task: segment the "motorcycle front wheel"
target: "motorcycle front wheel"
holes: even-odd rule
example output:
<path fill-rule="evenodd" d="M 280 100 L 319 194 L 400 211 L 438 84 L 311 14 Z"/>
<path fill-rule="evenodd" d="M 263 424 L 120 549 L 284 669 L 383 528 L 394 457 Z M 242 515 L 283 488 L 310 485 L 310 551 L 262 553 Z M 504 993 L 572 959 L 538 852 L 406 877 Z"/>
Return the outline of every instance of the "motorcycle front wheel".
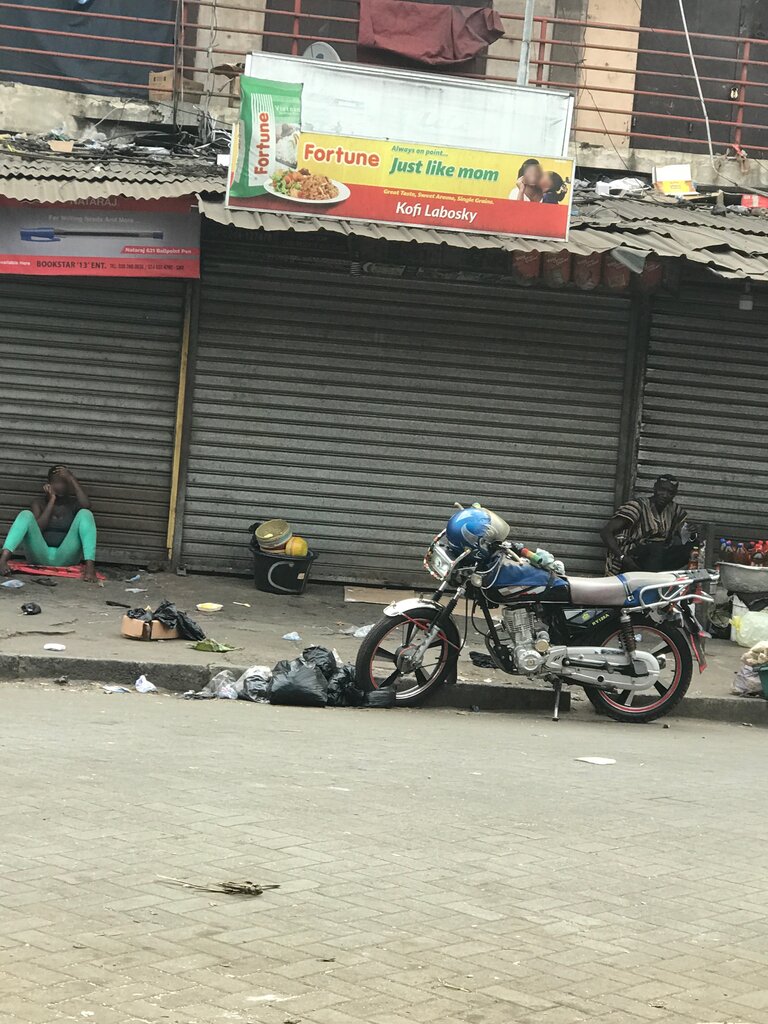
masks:
<path fill-rule="evenodd" d="M 401 668 L 403 655 L 422 638 L 431 627 L 438 612 L 430 607 L 382 619 L 377 623 L 361 644 L 356 661 L 356 673 L 357 685 L 366 692 L 391 687 L 395 690 L 395 704 L 399 707 L 416 707 L 447 681 L 454 677 L 461 644 L 457 628 L 450 619 L 441 629 L 424 654 L 421 666 L 413 671 L 405 671 Z"/>
<path fill-rule="evenodd" d="M 693 658 L 685 634 L 674 626 L 643 621 L 633 622 L 632 627 L 638 649 L 657 656 L 663 655 L 666 662 L 655 685 L 647 691 L 606 691 L 584 686 L 586 695 L 598 712 L 621 722 L 649 722 L 665 716 L 677 706 L 686 694 L 691 681 L 693 669 Z M 598 646 L 623 649 L 619 629 L 615 623 L 607 626 L 596 638 Z"/>

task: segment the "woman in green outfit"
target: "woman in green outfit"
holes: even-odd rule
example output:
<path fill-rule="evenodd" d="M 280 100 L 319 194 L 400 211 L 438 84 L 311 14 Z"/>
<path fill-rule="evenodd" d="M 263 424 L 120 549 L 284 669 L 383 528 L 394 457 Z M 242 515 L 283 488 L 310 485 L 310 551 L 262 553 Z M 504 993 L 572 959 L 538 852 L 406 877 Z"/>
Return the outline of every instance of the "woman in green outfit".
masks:
<path fill-rule="evenodd" d="M 11 527 L 0 554 L 0 575 L 8 575 L 10 571 L 8 563 L 13 554 L 23 546 L 28 564 L 52 567 L 65 567 L 85 562 L 83 577 L 86 582 L 93 582 L 97 579 L 95 566 L 97 531 L 88 496 L 73 474 L 62 465 L 50 468 L 42 494 L 32 501 L 30 510 L 20 512 Z"/>

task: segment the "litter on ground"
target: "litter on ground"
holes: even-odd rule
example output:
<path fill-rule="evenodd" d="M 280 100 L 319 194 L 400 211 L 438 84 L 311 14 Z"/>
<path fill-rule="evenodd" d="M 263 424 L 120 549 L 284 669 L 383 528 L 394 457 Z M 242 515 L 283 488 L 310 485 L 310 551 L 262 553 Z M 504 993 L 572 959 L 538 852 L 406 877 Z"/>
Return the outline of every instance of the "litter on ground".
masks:
<path fill-rule="evenodd" d="M 237 881 L 224 881 L 219 883 L 203 884 L 198 884 L 167 876 L 157 875 L 159 880 L 188 889 L 205 892 L 253 897 L 262 895 L 266 891 L 280 888 L 279 884 L 260 884 L 249 880 Z"/>
<path fill-rule="evenodd" d="M 236 649 L 232 646 L 221 643 L 212 638 L 207 638 L 198 641 L 197 643 L 190 645 L 191 649 L 202 652 L 213 653 L 227 653 Z"/>

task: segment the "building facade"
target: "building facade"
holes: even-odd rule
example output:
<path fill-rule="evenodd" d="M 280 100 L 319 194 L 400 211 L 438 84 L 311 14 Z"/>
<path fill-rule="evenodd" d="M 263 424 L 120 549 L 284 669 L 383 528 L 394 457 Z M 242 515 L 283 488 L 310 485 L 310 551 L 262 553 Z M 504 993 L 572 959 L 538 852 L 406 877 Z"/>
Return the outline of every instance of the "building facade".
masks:
<path fill-rule="evenodd" d="M 557 552 L 572 571 L 601 572 L 599 529 L 617 504 L 664 472 L 677 473 L 692 513 L 717 535 L 762 529 L 766 496 L 755 466 L 765 445 L 763 348 L 768 322 L 768 244 L 762 214 L 711 202 L 703 209 L 581 193 L 567 244 L 303 221 L 227 211 L 222 204 L 223 173 L 204 150 L 215 150 L 216 132 L 188 158 L 147 153 L 145 145 L 117 155 L 112 138 L 121 116 L 131 118 L 133 141 L 146 142 L 152 104 L 163 132 L 164 103 L 133 93 L 104 96 L 70 90 L 64 73 L 54 88 L 24 81 L 2 90 L 3 128 L 17 130 L 32 95 L 53 93 L 50 118 L 67 109 L 74 137 L 92 139 L 98 112 L 108 132 L 99 149 L 53 158 L 35 145 L 2 155 L 0 197 L 38 209 L 69 202 L 185 200 L 190 218 L 201 218 L 200 279 L 0 274 L 0 353 L 10 400 L 0 414 L 4 434 L 2 520 L 26 502 L 49 463 L 72 463 L 94 494 L 105 561 L 183 565 L 192 571 L 249 572 L 249 524 L 279 514 L 320 551 L 315 578 L 398 584 L 419 579 L 422 551 L 456 502 L 483 501 L 507 517 L 516 535 Z M 611 55 L 615 30 L 591 3 L 583 12 L 565 4 L 537 10 L 534 82 L 575 73 L 578 105 L 574 141 L 577 158 L 592 131 L 587 98 L 602 90 L 603 141 L 647 172 L 658 155 L 640 142 L 635 112 L 609 113 L 614 79 L 597 77 L 597 51 Z M 212 61 L 235 63 L 251 33 L 250 14 L 221 4 L 215 33 L 200 20 L 181 48 L 188 80 L 217 90 L 208 98 L 169 85 L 177 121 L 233 116 L 229 79 L 211 75 Z M 303 44 L 317 11 L 286 32 L 286 13 L 271 9 L 259 26 L 265 48 Z M 514 77 L 520 44 L 512 34 L 492 45 L 483 71 L 498 78 Z M 641 32 L 649 7 L 633 4 L 621 31 Z M 520 6 L 500 11 L 519 34 Z M 746 186 L 761 173 L 737 158 Z M 720 166 L 733 170 L 723 142 Z M 583 171 L 616 172 L 609 162 Z M 568 65 L 567 48 L 581 48 Z"/>

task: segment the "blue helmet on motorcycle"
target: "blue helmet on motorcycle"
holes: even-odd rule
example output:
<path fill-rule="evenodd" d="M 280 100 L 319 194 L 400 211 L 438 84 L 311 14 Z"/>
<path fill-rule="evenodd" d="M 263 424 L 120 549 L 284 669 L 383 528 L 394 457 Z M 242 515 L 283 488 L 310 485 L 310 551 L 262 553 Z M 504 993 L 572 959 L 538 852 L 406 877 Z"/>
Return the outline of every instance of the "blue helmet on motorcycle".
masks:
<path fill-rule="evenodd" d="M 491 511 L 477 504 L 457 512 L 451 517 L 446 526 L 446 538 L 450 546 L 457 552 L 470 548 L 474 549 L 484 543 L 505 540 L 509 533 L 510 527 L 503 519 Z"/>

